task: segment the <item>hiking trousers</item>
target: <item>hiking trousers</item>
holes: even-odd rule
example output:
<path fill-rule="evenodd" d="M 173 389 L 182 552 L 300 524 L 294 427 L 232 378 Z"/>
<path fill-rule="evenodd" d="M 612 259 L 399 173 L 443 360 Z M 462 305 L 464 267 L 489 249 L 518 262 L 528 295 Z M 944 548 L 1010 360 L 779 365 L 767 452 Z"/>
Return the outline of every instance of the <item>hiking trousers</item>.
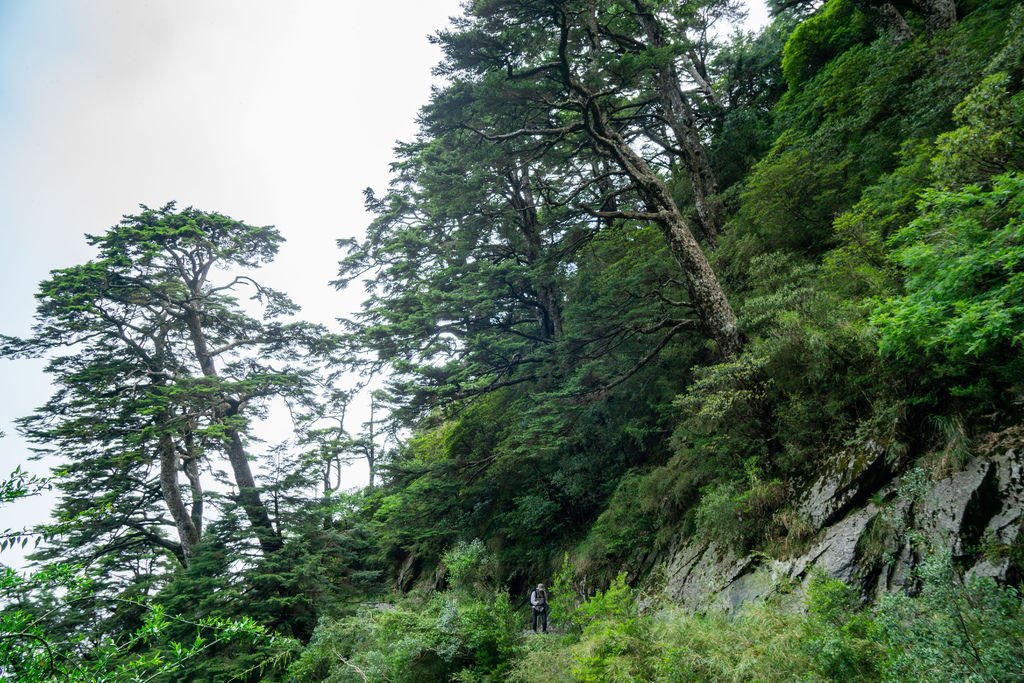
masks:
<path fill-rule="evenodd" d="M 546 607 L 542 608 L 533 608 L 533 631 L 537 633 L 539 623 L 542 627 L 543 632 L 547 632 L 547 612 Z"/>

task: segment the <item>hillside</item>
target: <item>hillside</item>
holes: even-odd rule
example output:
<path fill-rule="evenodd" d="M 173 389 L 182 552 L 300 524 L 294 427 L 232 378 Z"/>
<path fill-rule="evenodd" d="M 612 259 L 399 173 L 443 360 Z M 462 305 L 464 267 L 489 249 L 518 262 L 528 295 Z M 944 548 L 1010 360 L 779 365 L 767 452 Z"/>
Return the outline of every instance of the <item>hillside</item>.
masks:
<path fill-rule="evenodd" d="M 396 147 L 391 186 L 365 192 L 374 219 L 362 240 L 342 240 L 337 288 L 365 286 L 364 307 L 337 332 L 299 321 L 288 296 L 230 268 L 256 269 L 274 258 L 281 234 L 196 209 L 148 208 L 91 240 L 97 259 L 53 274 L 41 287 L 35 336 L 3 340 L 4 357 L 47 356 L 57 393 L 21 426 L 26 437 L 65 460 L 50 482 L 63 496 L 29 576 L 5 575 L 0 656 L 22 680 L 208 680 L 361 681 L 1019 680 L 1024 674 L 1024 614 L 1018 587 L 1024 572 L 1024 8 L 1007 0 L 776 2 L 773 22 L 758 35 L 716 33 L 735 8 L 724 2 L 481 0 L 434 37 L 445 57 L 435 71 L 446 79 L 420 112 L 418 136 Z M 254 475 L 252 427 L 277 398 L 292 406 L 298 434 Z M 339 383 L 342 370 L 388 379 L 372 400 L 376 416 L 359 435 L 341 428 L 355 392 Z M 550 636 L 524 635 L 530 591 L 540 581 L 550 588 Z M 359 492 L 339 492 L 339 467 L 353 457 L 369 463 L 371 484 Z M 38 481 L 9 481 L 0 502 L 29 494 Z M 237 301 L 251 283 L 264 310 L 260 317 Z M 229 494 L 203 484 L 218 466 Z"/>

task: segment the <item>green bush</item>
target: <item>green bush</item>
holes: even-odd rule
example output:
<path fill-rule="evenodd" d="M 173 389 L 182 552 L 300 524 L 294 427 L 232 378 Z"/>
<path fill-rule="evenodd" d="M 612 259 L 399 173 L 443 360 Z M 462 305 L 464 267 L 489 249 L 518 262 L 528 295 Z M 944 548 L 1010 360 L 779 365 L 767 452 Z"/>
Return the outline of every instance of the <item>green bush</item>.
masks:
<path fill-rule="evenodd" d="M 449 583 L 453 589 L 475 593 L 492 591 L 496 586 L 496 574 L 497 568 L 494 556 L 486 548 L 481 539 L 475 539 L 470 543 L 462 541 L 442 554 L 442 561 L 447 570 L 447 576 Z"/>
<path fill-rule="evenodd" d="M 522 617 L 513 607 L 506 590 L 495 588 L 493 556 L 478 539 L 468 543 L 460 543 L 443 554 L 451 585 L 451 589 L 428 596 L 413 594 L 396 600 L 394 604 L 380 604 L 362 610 L 358 615 L 335 621 L 325 620 L 319 625 L 309 646 L 288 672 L 295 680 L 340 682 L 371 680 L 382 680 L 413 683 L 423 681 L 505 681 L 510 665 L 520 657 Z"/>
<path fill-rule="evenodd" d="M 813 16 L 801 23 L 791 35 L 783 50 L 782 73 L 790 88 L 795 88 L 811 78 L 815 72 L 831 59 L 852 46 L 870 39 L 873 33 L 868 19 L 853 0 L 830 0 Z"/>
<path fill-rule="evenodd" d="M 898 232 L 890 240 L 896 258 L 904 268 L 906 293 L 878 303 L 870 320 L 879 329 L 881 353 L 929 378 L 932 393 L 947 385 L 953 393 L 991 402 L 999 397 L 998 385 L 1020 381 L 1024 326 L 1024 175 L 1009 173 L 995 177 L 989 191 L 973 184 L 960 190 L 933 189 L 925 193 L 920 206 L 920 216 Z"/>
<path fill-rule="evenodd" d="M 549 592 L 549 622 L 561 629 L 569 630 L 573 628 L 575 612 L 583 600 L 574 587 L 575 569 L 566 552 L 563 556 L 562 565 L 553 580 Z"/>
<path fill-rule="evenodd" d="M 981 183 L 996 175 L 1024 168 L 1024 92 L 1011 97 L 1009 93 L 1010 77 L 1006 72 L 997 72 L 983 79 L 954 110 L 954 119 L 959 127 L 938 137 L 938 153 L 933 162 L 934 177 L 942 188 L 956 188 L 971 183 Z"/>
<path fill-rule="evenodd" d="M 891 595 L 881 602 L 877 621 L 887 643 L 887 658 L 885 662 L 885 679 L 897 681 L 919 681 L 926 683 L 952 681 L 1024 681 L 1024 606 L 1019 592 L 1015 588 L 999 586 L 990 578 L 963 578 L 954 566 L 949 553 L 927 557 L 917 572 L 922 585 L 919 596 Z"/>
<path fill-rule="evenodd" d="M 589 683 L 621 681 L 649 680 L 651 673 L 652 644 L 649 635 L 649 621 L 638 614 L 635 593 L 626 583 L 625 573 L 620 573 L 606 590 L 600 591 L 577 608 L 572 621 L 581 631 L 580 640 L 572 647 L 573 671 L 574 680 Z"/>
<path fill-rule="evenodd" d="M 573 680 L 573 664 L 569 651 L 570 641 L 557 636 L 550 635 L 546 637 L 527 638 L 520 656 L 512 665 L 508 680 L 514 683 L 549 683 Z"/>
<path fill-rule="evenodd" d="M 807 597 L 808 616 L 802 627 L 804 649 L 811 660 L 814 671 L 824 680 L 845 681 L 873 681 L 879 679 L 882 652 L 879 637 L 883 634 L 870 613 L 861 609 L 861 596 L 851 587 L 836 579 L 818 574 L 809 581 Z"/>
<path fill-rule="evenodd" d="M 696 511 L 697 532 L 708 541 L 713 541 L 742 553 L 772 534 L 771 522 L 774 514 L 787 500 L 785 487 L 780 480 L 766 480 L 758 476 L 750 476 L 745 486 L 734 482 L 719 483 L 705 489 Z"/>

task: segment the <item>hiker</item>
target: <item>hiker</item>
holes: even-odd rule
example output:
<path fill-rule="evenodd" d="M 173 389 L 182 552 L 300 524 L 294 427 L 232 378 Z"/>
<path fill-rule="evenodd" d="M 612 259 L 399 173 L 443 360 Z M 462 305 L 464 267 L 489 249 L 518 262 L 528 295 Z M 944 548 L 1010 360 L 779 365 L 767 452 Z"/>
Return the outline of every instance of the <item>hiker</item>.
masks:
<path fill-rule="evenodd" d="M 530 602 L 533 612 L 533 630 L 536 634 L 539 622 L 542 626 L 542 630 L 546 633 L 547 627 L 548 596 L 544 584 L 540 583 L 532 592 L 530 596 Z"/>

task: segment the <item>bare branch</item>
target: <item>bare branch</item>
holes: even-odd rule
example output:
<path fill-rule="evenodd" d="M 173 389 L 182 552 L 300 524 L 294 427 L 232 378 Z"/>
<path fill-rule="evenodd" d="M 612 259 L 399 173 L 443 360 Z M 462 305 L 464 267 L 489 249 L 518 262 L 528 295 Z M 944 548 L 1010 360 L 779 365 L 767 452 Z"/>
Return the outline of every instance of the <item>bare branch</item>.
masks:
<path fill-rule="evenodd" d="M 603 218 L 618 218 L 630 220 L 647 221 L 661 221 L 667 219 L 667 212 L 663 211 L 659 212 L 646 212 L 619 210 L 613 211 L 597 211 L 585 208 L 583 210 L 591 216 Z"/>
<path fill-rule="evenodd" d="M 675 335 L 682 330 L 688 328 L 699 328 L 700 324 L 699 320 L 683 320 L 675 322 L 658 345 L 647 354 L 632 368 L 624 374 L 604 386 L 581 395 L 576 400 L 581 403 L 599 399 L 605 397 L 611 390 L 620 385 L 635 375 L 657 357 Z"/>
<path fill-rule="evenodd" d="M 502 141 L 530 136 L 563 136 L 573 132 L 583 130 L 582 126 L 577 124 L 555 128 L 523 128 L 504 134 L 494 135 L 478 130 L 467 124 L 462 124 L 461 127 L 472 132 L 489 141 Z"/>

